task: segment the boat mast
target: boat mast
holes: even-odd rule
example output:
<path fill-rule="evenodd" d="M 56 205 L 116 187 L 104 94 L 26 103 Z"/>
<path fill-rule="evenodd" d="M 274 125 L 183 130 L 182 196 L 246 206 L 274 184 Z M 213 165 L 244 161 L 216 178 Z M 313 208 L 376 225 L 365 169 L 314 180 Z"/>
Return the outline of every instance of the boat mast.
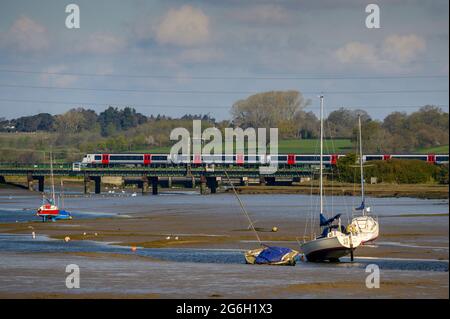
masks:
<path fill-rule="evenodd" d="M 51 175 L 52 193 L 53 205 L 56 205 L 55 191 L 54 178 L 53 170 L 52 155 L 52 151 L 50 151 L 50 169 Z"/>
<path fill-rule="evenodd" d="M 358 116 L 359 136 L 359 142 L 360 160 L 360 168 L 361 188 L 362 205 L 366 204 L 365 203 L 364 188 L 364 181 L 363 162 L 362 143 L 362 138 L 361 119 L 361 115 Z M 365 214 L 365 208 L 363 208 L 362 212 L 364 216 Z"/>
<path fill-rule="evenodd" d="M 323 95 L 321 95 L 320 98 L 320 213 L 323 214 Z"/>

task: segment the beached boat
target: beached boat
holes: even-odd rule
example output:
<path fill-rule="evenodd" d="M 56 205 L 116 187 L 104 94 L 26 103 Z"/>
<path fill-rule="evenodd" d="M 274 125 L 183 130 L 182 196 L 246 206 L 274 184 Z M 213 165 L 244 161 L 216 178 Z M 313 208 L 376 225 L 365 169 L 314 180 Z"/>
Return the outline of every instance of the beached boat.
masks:
<path fill-rule="evenodd" d="M 227 172 L 225 170 L 225 174 L 232 189 L 240 205 L 242 211 L 247 218 L 249 224 L 249 228 L 252 229 L 259 243 L 262 247 L 255 249 L 246 251 L 244 255 L 247 264 L 279 265 L 289 265 L 294 266 L 296 262 L 296 258 L 299 252 L 290 248 L 282 247 L 276 247 L 268 246 L 263 244 L 254 225 L 254 224 L 245 208 L 230 179 Z"/>
<path fill-rule="evenodd" d="M 322 231 L 320 236 L 314 238 L 301 244 L 301 249 L 308 261 L 316 262 L 317 261 L 339 261 L 340 258 L 349 254 L 351 255 L 351 259 L 353 260 L 353 252 L 361 243 L 361 239 L 352 227 L 345 228 L 341 223 L 340 214 L 339 214 L 327 219 L 324 214 L 323 176 L 323 95 L 320 98 L 320 216 L 320 226 Z"/>
<path fill-rule="evenodd" d="M 296 258 L 299 253 L 298 251 L 289 248 L 281 247 L 275 247 L 267 246 L 252 250 L 250 250 L 245 252 L 245 257 L 246 263 L 251 264 L 259 264 L 282 265 L 287 265 L 294 266 L 296 262 Z"/>
<path fill-rule="evenodd" d="M 69 219 L 73 219 L 72 218 L 71 214 L 63 209 L 60 209 L 56 204 L 56 200 L 54 180 L 53 169 L 52 156 L 50 153 L 50 167 L 52 190 L 52 195 L 50 199 L 43 196 L 43 201 L 42 205 L 38 208 L 36 212 L 36 216 L 41 217 L 43 222 Z M 63 198 L 62 191 L 61 192 L 60 198 Z M 63 189 L 62 181 L 61 186 Z"/>
<path fill-rule="evenodd" d="M 360 115 L 358 119 L 359 135 L 359 154 L 360 173 L 361 193 L 361 205 L 354 210 L 362 213 L 362 215 L 353 218 L 351 224 L 358 232 L 361 238 L 363 244 L 377 239 L 379 235 L 379 224 L 377 220 L 373 217 L 369 215 L 371 208 L 365 205 L 364 182 L 365 184 L 364 175 L 363 163 L 362 142 L 361 118 Z"/>

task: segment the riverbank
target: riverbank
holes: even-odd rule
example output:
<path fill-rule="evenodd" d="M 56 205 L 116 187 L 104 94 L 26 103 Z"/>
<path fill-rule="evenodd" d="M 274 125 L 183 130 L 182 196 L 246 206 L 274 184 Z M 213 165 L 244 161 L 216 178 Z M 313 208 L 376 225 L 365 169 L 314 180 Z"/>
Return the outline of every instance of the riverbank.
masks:
<path fill-rule="evenodd" d="M 449 185 L 431 184 L 389 184 L 381 183 L 379 184 L 371 184 L 365 185 L 365 192 L 367 196 L 378 197 L 406 197 L 428 199 L 447 199 L 449 196 Z M 319 192 L 318 185 L 309 183 L 289 186 L 237 186 L 236 189 L 240 194 L 303 194 L 308 195 L 312 194 L 317 195 Z M 359 185 L 344 183 L 325 183 L 324 190 L 327 195 L 340 196 L 358 196 L 360 193 Z M 226 192 L 231 192 L 231 189 L 227 189 Z"/>

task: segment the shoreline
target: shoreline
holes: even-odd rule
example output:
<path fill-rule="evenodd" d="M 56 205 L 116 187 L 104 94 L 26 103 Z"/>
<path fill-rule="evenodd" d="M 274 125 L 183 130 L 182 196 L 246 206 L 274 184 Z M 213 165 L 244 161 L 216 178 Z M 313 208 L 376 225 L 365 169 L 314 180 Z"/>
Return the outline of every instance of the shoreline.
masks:
<path fill-rule="evenodd" d="M 396 184 L 381 183 L 377 184 L 365 184 L 365 195 L 377 198 L 400 198 L 402 197 L 424 199 L 449 199 L 449 185 L 433 184 Z M 235 186 L 236 191 L 240 194 L 250 195 L 267 194 L 289 194 L 318 195 L 319 191 L 316 183 L 307 183 L 289 186 L 275 186 L 261 185 Z M 359 184 L 339 183 L 324 183 L 324 190 L 326 194 L 336 196 L 360 196 Z M 199 192 L 199 188 L 182 188 L 173 187 L 171 188 L 160 188 L 161 192 L 165 193 L 185 191 L 190 191 Z M 67 180 L 65 184 L 66 190 L 75 189 L 81 191 L 82 181 Z M 20 183 L 20 181 L 16 181 L 5 184 L 0 184 L 0 192 L 8 190 L 19 190 L 23 187 L 13 186 L 9 183 Z M 110 184 L 102 184 L 107 187 L 117 187 L 117 191 L 125 190 L 139 192 L 142 190 L 131 187 L 120 187 Z M 226 185 L 222 185 L 217 189 L 218 193 L 232 193 L 232 189 Z M 80 195 L 66 194 L 67 197 L 82 196 L 89 196 L 82 193 Z M 25 191 L 30 194 L 41 194 L 37 191 L 31 192 L 27 190 Z"/>

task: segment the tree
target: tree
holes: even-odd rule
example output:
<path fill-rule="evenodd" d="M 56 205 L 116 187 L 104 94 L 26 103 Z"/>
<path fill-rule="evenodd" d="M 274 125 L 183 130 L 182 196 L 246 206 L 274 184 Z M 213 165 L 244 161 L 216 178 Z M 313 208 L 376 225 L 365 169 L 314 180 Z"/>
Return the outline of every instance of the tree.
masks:
<path fill-rule="evenodd" d="M 325 130 L 329 132 L 331 138 L 352 138 L 354 128 L 357 127 L 358 120 L 358 116 L 361 116 L 361 120 L 362 124 L 363 124 L 371 120 L 371 119 L 367 112 L 363 110 L 352 110 L 346 109 L 341 107 L 341 108 L 337 110 L 330 113 L 328 117 L 325 121 Z"/>
<path fill-rule="evenodd" d="M 255 128 L 275 128 L 281 125 L 284 127 L 295 127 L 295 115 L 307 105 L 309 104 L 309 101 L 304 99 L 303 95 L 297 91 L 271 91 L 253 95 L 244 100 L 240 100 L 234 103 L 231 110 L 234 125 L 244 128 L 252 127 Z M 289 131 L 285 133 L 292 136 L 292 132 Z"/>

